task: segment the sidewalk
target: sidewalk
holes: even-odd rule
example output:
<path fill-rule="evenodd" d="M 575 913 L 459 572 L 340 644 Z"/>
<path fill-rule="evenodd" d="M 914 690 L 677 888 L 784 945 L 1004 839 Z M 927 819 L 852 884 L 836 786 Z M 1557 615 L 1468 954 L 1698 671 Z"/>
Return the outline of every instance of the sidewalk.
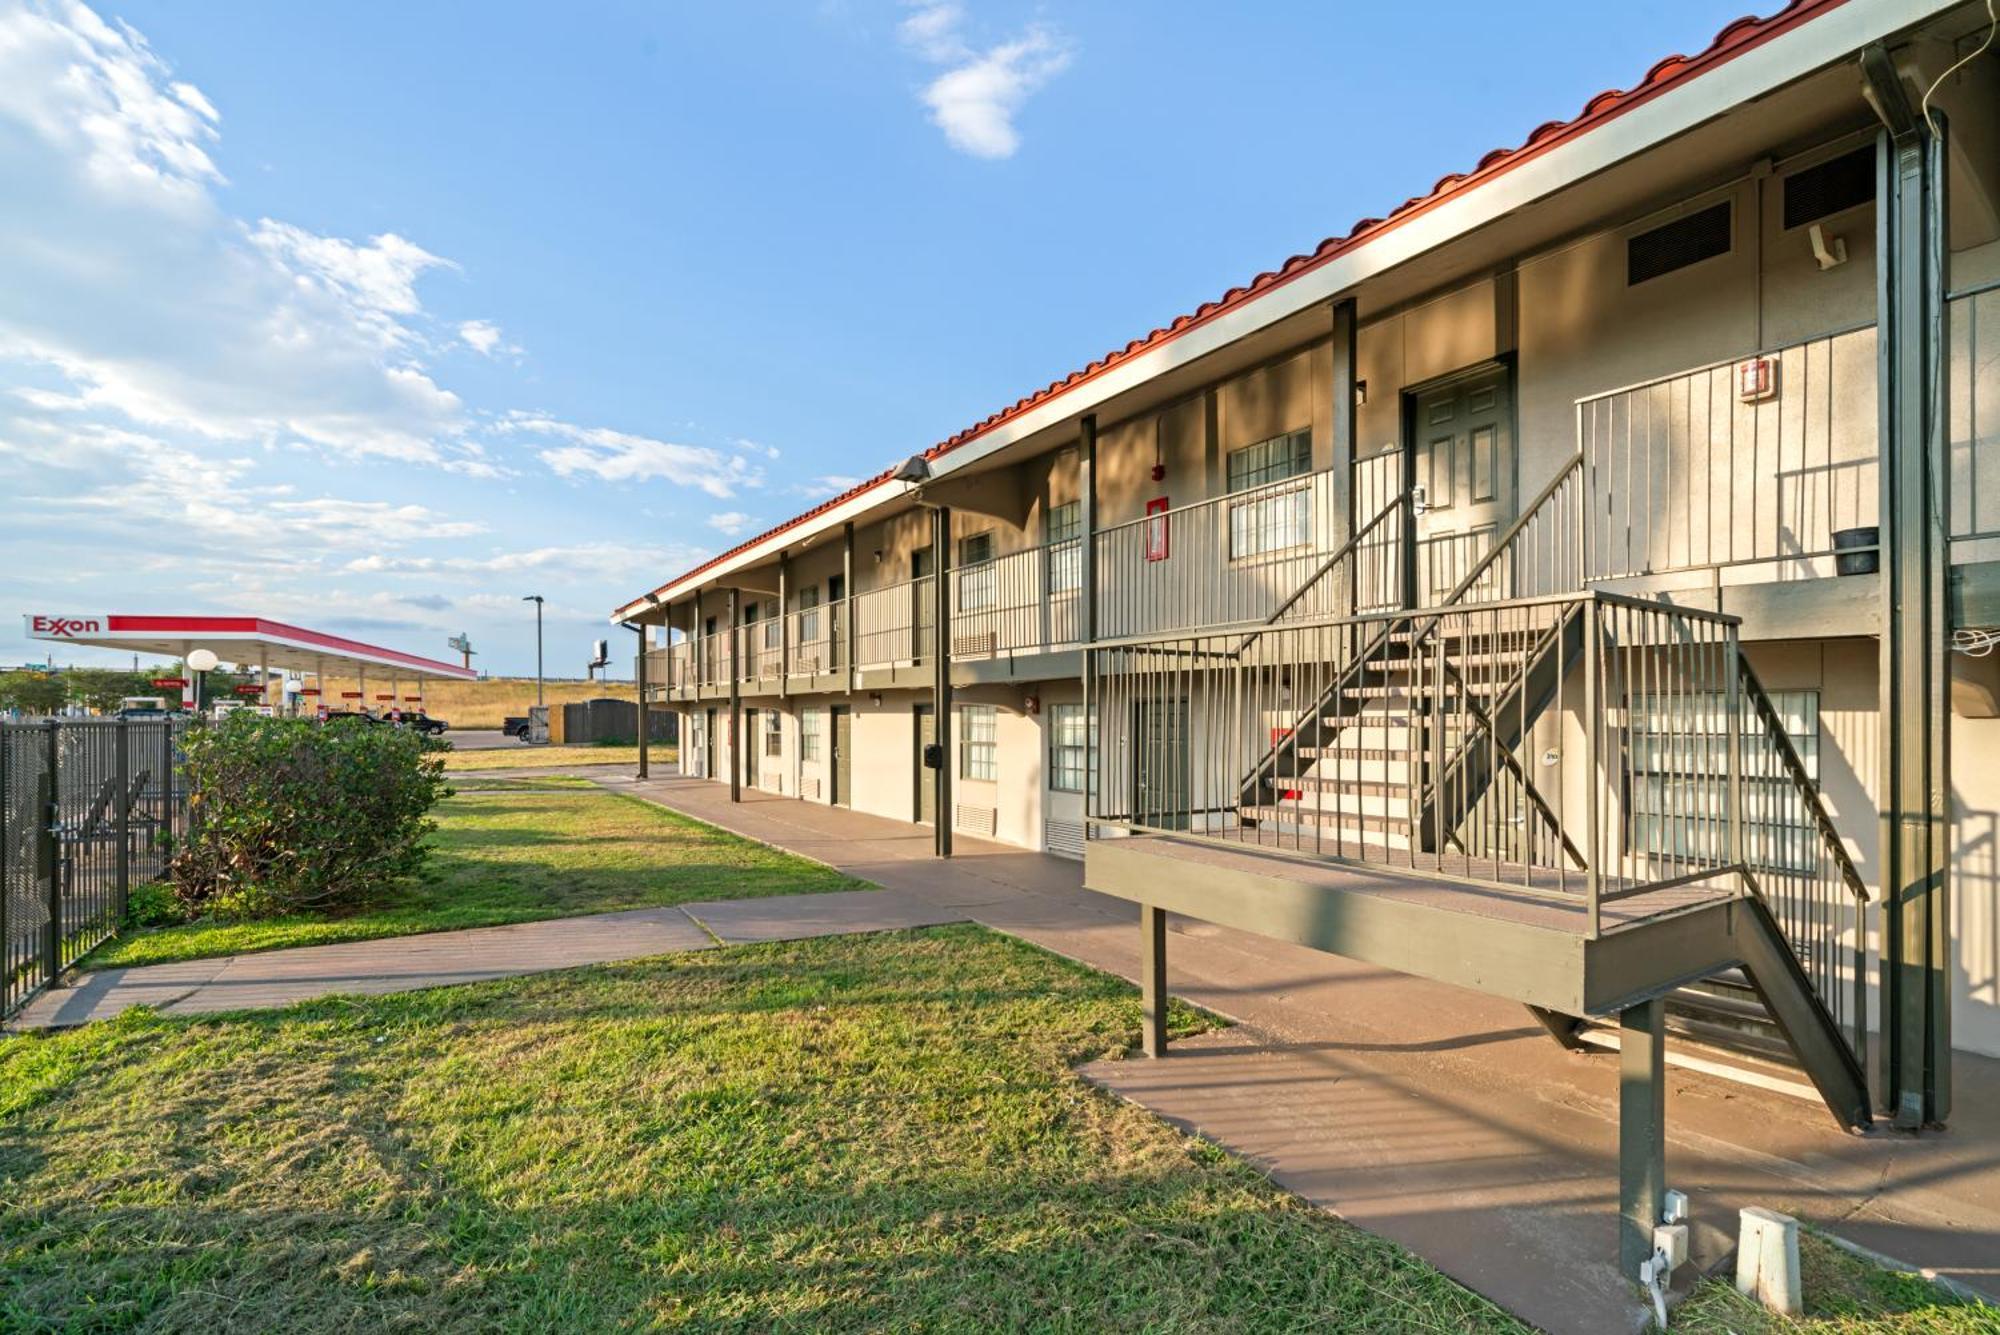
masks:
<path fill-rule="evenodd" d="M 1515 1004 L 1197 922 L 1173 921 L 1168 975 L 1175 994 L 1240 1021 L 1241 1027 L 1178 1045 L 1165 1061 L 1098 1062 L 1083 1072 L 1106 1087 L 1264 1165 L 1283 1186 L 1418 1254 L 1537 1325 L 1557 1333 L 1639 1330 L 1645 1318 L 1616 1270 L 1616 1056 L 1564 1053 Z M 1712 1265 L 1734 1245 L 1736 1210 L 1752 1203 L 1788 1210 L 1868 1248 L 1935 1269 L 2000 1298 L 2000 1062 L 1960 1055 L 1955 1123 L 1946 1134 L 1846 1136 L 1818 1106 L 1669 1067 L 1669 1181 L 1693 1199 L 1695 1261 Z M 731 805 L 726 787 L 696 779 L 599 781 L 795 852 L 1130 979 L 1138 973 L 1137 910 L 1082 889 L 1080 864 L 961 836 L 949 864 L 932 859 L 929 829 L 755 791 Z"/>
<path fill-rule="evenodd" d="M 45 991 L 16 1016 L 11 1027 L 22 1029 L 73 1027 L 143 1004 L 175 1016 L 281 1006 L 334 994 L 379 995 L 734 944 L 897 929 L 964 920 L 965 915 L 892 893 L 865 890 L 699 903 L 290 949 L 80 974 L 73 985 Z"/>

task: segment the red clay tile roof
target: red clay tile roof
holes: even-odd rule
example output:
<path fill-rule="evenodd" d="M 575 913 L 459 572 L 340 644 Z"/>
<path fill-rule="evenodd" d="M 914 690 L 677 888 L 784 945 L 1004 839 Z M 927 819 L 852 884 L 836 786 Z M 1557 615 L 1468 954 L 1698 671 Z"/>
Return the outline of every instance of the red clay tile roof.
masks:
<path fill-rule="evenodd" d="M 1310 253 L 1298 254 L 1241 286 L 1026 396 L 924 451 L 924 458 L 935 459 L 969 443 L 1029 411 L 1126 362 L 1310 272 L 1408 220 L 1561 144 L 1565 143 L 1767 41 L 1844 4 L 1848 0 L 1790 0 L 1782 9 L 1764 20 L 1748 15 L 1722 28 L 1705 50 L 1694 56 L 1672 55 L 1655 63 L 1633 89 L 1604 91 L 1589 99 L 1575 119 L 1540 124 L 1518 147 L 1492 149 L 1467 173 L 1451 173 L 1439 179 L 1429 193 L 1406 200 L 1384 218 L 1361 218 L 1342 236 L 1325 239 Z M 821 504 L 714 557 L 654 590 L 654 594 L 717 566 L 868 491 L 891 477 L 893 466 Z"/>

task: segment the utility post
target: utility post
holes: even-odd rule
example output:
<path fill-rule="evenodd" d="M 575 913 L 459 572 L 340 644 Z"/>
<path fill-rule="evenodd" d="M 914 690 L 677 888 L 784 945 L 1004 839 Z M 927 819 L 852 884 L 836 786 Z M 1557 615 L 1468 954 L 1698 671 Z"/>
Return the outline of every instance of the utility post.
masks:
<path fill-rule="evenodd" d="M 1356 446 L 1357 442 L 1356 303 L 1350 298 L 1334 302 L 1330 307 L 1332 364 L 1330 409 L 1333 433 L 1331 460 L 1336 489 L 1344 502 L 1333 544 L 1336 548 L 1352 538 L 1360 521 L 1354 495 Z M 1358 611 L 1357 560 L 1343 562 L 1345 594 L 1341 604 L 1350 617 Z M 1406 532 L 1405 542 L 1415 536 Z"/>
<path fill-rule="evenodd" d="M 1876 44 L 1861 54 L 1864 90 L 1885 127 L 1878 139 L 1877 244 L 1882 602 L 1879 685 L 1884 946 L 1882 957 L 1886 1070 L 1879 1100 L 1901 1128 L 1944 1123 L 1951 1109 L 1948 769 L 1946 517 L 1951 511 L 1942 323 L 1947 286 L 1945 124 L 1942 113 L 1917 110 L 1887 50 Z"/>
<path fill-rule="evenodd" d="M 952 692 L 950 677 L 951 610 L 950 507 L 939 506 L 933 510 L 933 569 L 935 573 L 934 608 L 933 684 L 936 743 L 940 760 L 932 778 L 935 786 L 934 827 L 936 857 L 952 857 L 952 780 L 951 776 Z"/>
<path fill-rule="evenodd" d="M 543 615 L 544 597 L 540 595 L 527 595 L 522 600 L 534 602 L 536 610 L 536 704 L 539 708 L 544 705 L 543 641 Z"/>
<path fill-rule="evenodd" d="M 114 722 L 116 803 L 114 809 L 116 825 L 115 899 L 118 920 L 123 921 L 128 908 L 131 873 L 131 790 L 130 720 L 121 716 Z"/>
<path fill-rule="evenodd" d="M 1079 491 L 1081 527 L 1079 558 L 1081 588 L 1080 592 L 1079 625 L 1081 639 L 1087 651 L 1097 638 L 1098 620 L 1095 536 L 1098 529 L 1098 504 L 1096 460 L 1098 435 L 1096 415 L 1090 413 L 1081 419 L 1079 430 Z"/>
<path fill-rule="evenodd" d="M 740 591 L 732 586 L 727 595 L 729 653 L 728 657 L 729 675 L 728 698 L 729 712 L 728 735 L 730 758 L 730 801 L 737 803 L 741 802 L 741 778 L 742 774 L 740 678 L 738 652 L 741 639 L 741 606 Z"/>

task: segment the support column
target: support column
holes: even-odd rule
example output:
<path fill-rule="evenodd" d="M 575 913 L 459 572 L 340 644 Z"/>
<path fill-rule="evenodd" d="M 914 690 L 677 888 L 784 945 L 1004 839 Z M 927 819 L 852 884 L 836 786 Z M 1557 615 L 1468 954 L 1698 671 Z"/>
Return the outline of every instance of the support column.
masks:
<path fill-rule="evenodd" d="M 856 590 L 854 580 L 855 531 L 851 520 L 843 525 L 843 560 L 842 569 L 843 605 L 840 610 L 842 643 L 841 658 L 848 694 L 852 695 L 855 688 L 856 670 L 855 656 L 856 636 L 854 611 Z"/>
<path fill-rule="evenodd" d="M 738 648 L 741 637 L 739 631 L 741 608 L 740 591 L 733 587 L 728 590 L 728 704 L 729 712 L 728 735 L 730 758 L 730 801 L 740 803 L 742 770 L 740 677 L 738 659 Z"/>
<path fill-rule="evenodd" d="M 638 759 L 637 776 L 641 781 L 649 778 L 650 703 L 648 696 L 649 679 L 647 630 L 643 623 L 631 623 L 637 638 L 637 657 L 635 675 L 638 700 Z"/>
<path fill-rule="evenodd" d="M 1665 1135 L 1664 1000 L 1656 997 L 1620 1011 L 1619 1187 L 1620 1209 L 1620 1270 L 1628 1280 L 1638 1281 L 1639 1267 L 1652 1256 L 1652 1232 L 1663 1216 L 1665 1186 Z"/>
<path fill-rule="evenodd" d="M 789 587 L 789 558 L 781 552 L 778 563 L 777 615 L 780 644 L 780 671 L 778 691 L 780 699 L 788 697 L 791 654 L 791 633 Z"/>
<path fill-rule="evenodd" d="M 1095 642 L 1098 632 L 1097 568 L 1095 537 L 1098 527 L 1097 460 L 1097 417 L 1092 413 L 1081 418 L 1079 448 L 1079 495 L 1081 515 L 1080 566 L 1081 585 L 1080 628 L 1082 641 L 1087 646 Z"/>
<path fill-rule="evenodd" d="M 1888 53 L 1878 45 L 1862 53 L 1862 70 L 1870 99 L 1886 128 L 1878 141 L 1878 394 L 1880 425 L 1882 616 L 1880 688 L 1883 903 L 1882 995 L 1886 1064 L 1881 1100 L 1899 1127 L 1943 1123 L 1951 1108 L 1948 774 L 1947 588 L 1949 477 L 1945 438 L 1947 412 L 1943 351 L 1946 283 L 1945 125 L 1942 114 L 1918 115 Z"/>
<path fill-rule="evenodd" d="M 936 741 L 941 760 L 932 777 L 935 786 L 934 819 L 935 853 L 939 858 L 951 858 L 953 817 L 952 802 L 952 688 L 950 678 L 951 608 L 950 511 L 947 506 L 933 509 L 933 569 L 935 573 L 934 605 L 933 686 Z"/>
<path fill-rule="evenodd" d="M 1156 1058 L 1164 1056 L 1167 1049 L 1166 912 L 1150 904 L 1141 904 L 1140 909 L 1140 982 L 1142 997 L 1142 1049 L 1146 1056 Z"/>
<path fill-rule="evenodd" d="M 1356 337 L 1358 324 L 1355 300 L 1350 298 L 1334 302 L 1330 307 L 1332 367 L 1329 404 L 1332 429 L 1331 467 L 1340 501 L 1330 546 L 1336 549 L 1351 538 L 1363 518 L 1358 514 L 1354 492 L 1357 439 L 1356 393 L 1357 379 Z M 1358 596 L 1357 559 L 1343 562 L 1344 596 L 1340 604 L 1351 616 L 1359 611 Z"/>

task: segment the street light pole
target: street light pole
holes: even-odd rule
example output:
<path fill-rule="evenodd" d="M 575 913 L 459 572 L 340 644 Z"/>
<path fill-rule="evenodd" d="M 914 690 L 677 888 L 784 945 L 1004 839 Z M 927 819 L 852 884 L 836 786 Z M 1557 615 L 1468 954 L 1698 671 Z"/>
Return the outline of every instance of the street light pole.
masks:
<path fill-rule="evenodd" d="M 536 667 L 537 696 L 536 703 L 538 708 L 543 705 L 543 608 L 544 598 L 540 595 L 524 596 L 523 601 L 530 601 L 536 604 L 537 650 Z"/>

